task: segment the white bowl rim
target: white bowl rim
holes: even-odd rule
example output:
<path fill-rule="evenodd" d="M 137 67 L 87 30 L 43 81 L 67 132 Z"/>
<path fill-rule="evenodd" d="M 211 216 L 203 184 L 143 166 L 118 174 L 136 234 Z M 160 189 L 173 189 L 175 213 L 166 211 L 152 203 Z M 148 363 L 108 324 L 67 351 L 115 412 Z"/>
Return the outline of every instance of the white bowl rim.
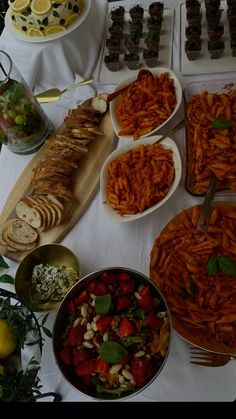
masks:
<path fill-rule="evenodd" d="M 177 102 L 175 108 L 170 116 L 160 125 L 151 131 L 139 137 L 139 139 L 145 138 L 157 132 L 165 125 L 171 120 L 178 110 L 181 104 L 183 95 L 182 87 L 178 78 L 174 71 L 166 67 L 159 67 L 155 69 L 149 69 L 149 71 L 156 75 L 167 72 L 169 73 L 171 78 L 174 80 L 174 84 L 176 89 L 176 96 Z M 117 102 L 117 98 L 110 102 L 110 115 L 114 131 L 115 131 L 116 135 L 119 139 L 129 140 L 133 141 L 134 140 L 132 135 L 119 136 L 118 132 L 122 129 L 120 125 L 117 121 L 115 117 L 115 110 Z M 131 76 L 127 78 L 122 82 L 117 85 L 114 91 L 116 91 L 125 86 L 131 83 L 137 79 L 138 74 L 141 69 Z"/>
<path fill-rule="evenodd" d="M 133 221 L 141 218 L 151 213 L 160 207 L 168 200 L 178 187 L 181 178 L 182 170 L 182 164 L 180 154 L 176 144 L 171 138 L 167 137 L 160 142 L 161 145 L 172 150 L 175 170 L 175 178 L 173 183 L 171 187 L 165 197 L 155 205 L 140 213 L 122 216 L 112 208 L 110 204 L 106 202 L 106 195 L 105 188 L 107 177 L 107 168 L 111 161 L 112 161 L 122 154 L 123 154 L 141 145 L 142 144 L 146 145 L 153 144 L 157 139 L 161 137 L 160 135 L 156 135 L 144 139 L 144 138 L 131 142 L 127 143 L 116 149 L 109 155 L 105 161 L 101 170 L 100 179 L 100 196 L 101 202 L 106 214 L 112 219 L 119 222 L 124 222 Z"/>

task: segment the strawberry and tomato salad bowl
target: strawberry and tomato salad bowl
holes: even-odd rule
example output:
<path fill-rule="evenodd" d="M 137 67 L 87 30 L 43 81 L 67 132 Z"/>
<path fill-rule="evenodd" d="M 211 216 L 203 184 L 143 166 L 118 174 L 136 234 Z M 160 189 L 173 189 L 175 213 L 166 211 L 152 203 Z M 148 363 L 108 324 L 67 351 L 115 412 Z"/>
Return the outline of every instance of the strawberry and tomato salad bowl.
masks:
<path fill-rule="evenodd" d="M 169 309 L 161 293 L 149 278 L 138 272 L 127 268 L 115 268 L 105 268 L 88 275 L 77 282 L 64 298 L 59 308 L 55 321 L 53 332 L 53 348 L 56 361 L 60 370 L 69 383 L 86 395 L 96 399 L 119 399 L 133 395 L 145 388 L 155 379 L 162 369 L 168 356 L 171 336 L 171 321 Z"/>

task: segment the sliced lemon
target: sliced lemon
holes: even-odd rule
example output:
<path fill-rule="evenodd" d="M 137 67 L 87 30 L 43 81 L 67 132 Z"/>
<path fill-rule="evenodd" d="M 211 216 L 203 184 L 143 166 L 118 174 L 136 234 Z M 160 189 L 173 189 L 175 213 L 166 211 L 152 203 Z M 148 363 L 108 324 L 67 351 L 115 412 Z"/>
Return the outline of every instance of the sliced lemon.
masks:
<path fill-rule="evenodd" d="M 52 26 L 48 26 L 45 30 L 45 34 L 47 35 L 63 31 L 67 30 L 66 29 L 64 26 L 60 25 L 50 25 Z"/>
<path fill-rule="evenodd" d="M 67 27 L 77 20 L 78 18 L 78 14 L 74 13 L 72 13 L 68 15 L 65 20 L 65 24 L 63 24 Z"/>
<path fill-rule="evenodd" d="M 52 4 L 50 0 L 33 0 L 31 4 L 31 9 L 34 14 L 39 15 L 44 15 L 46 14 L 51 10 Z"/>
<path fill-rule="evenodd" d="M 27 35 L 30 36 L 39 36 L 43 37 L 44 36 L 42 31 L 38 30 L 40 29 L 35 28 L 31 27 L 33 28 L 29 28 L 27 32 Z"/>
<path fill-rule="evenodd" d="M 12 5 L 12 10 L 15 12 L 20 12 L 24 11 L 28 6 L 29 8 L 30 2 L 30 0 L 15 0 L 15 1 Z"/>

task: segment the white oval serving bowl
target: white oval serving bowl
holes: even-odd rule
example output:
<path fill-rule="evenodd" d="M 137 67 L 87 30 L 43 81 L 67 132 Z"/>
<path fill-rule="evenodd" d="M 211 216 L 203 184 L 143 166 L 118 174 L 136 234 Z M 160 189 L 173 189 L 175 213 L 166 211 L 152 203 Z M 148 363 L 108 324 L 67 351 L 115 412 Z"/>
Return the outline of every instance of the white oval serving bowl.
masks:
<path fill-rule="evenodd" d="M 172 139 L 168 138 L 163 139 L 160 143 L 163 147 L 171 149 L 174 163 L 175 173 L 175 178 L 173 183 L 171 187 L 168 192 L 163 199 L 156 204 L 141 213 L 133 214 L 121 215 L 116 211 L 112 207 L 106 200 L 106 188 L 108 173 L 108 167 L 111 162 L 116 159 L 121 155 L 126 153 L 133 149 L 137 148 L 142 144 L 147 145 L 155 143 L 160 136 L 150 136 L 152 137 L 145 138 L 128 143 L 118 148 L 111 153 L 105 161 L 102 168 L 100 178 L 100 196 L 102 205 L 106 214 L 114 221 L 122 222 L 126 222 L 136 220 L 141 218 L 151 213 L 162 206 L 171 196 L 174 193 L 178 186 L 180 181 L 182 170 L 182 166 L 181 159 L 178 148 L 175 143 Z"/>
<path fill-rule="evenodd" d="M 148 70 L 156 76 L 158 76 L 162 73 L 169 72 L 170 78 L 174 80 L 174 84 L 176 91 L 176 105 L 171 115 L 161 124 L 157 126 L 151 131 L 139 137 L 139 139 L 144 138 L 151 135 L 155 132 L 156 133 L 170 121 L 176 113 L 180 106 L 182 99 L 182 88 L 180 83 L 175 73 L 171 70 L 167 68 L 163 67 L 159 67 L 155 69 Z M 120 136 L 119 135 L 120 130 L 122 129 L 115 116 L 116 110 L 118 103 L 119 98 L 117 97 L 111 101 L 110 106 L 110 114 L 113 127 L 116 134 L 119 138 L 127 140 L 134 140 L 132 135 L 128 135 Z M 131 76 L 116 86 L 114 92 L 130 84 L 136 80 L 139 72 L 137 72 L 132 76 Z"/>

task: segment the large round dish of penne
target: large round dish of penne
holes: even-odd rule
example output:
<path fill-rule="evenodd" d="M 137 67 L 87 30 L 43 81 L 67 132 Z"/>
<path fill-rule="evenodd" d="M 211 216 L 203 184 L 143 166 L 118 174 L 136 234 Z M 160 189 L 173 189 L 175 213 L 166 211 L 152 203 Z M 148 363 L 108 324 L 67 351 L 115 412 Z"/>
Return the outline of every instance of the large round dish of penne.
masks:
<path fill-rule="evenodd" d="M 236 231 L 236 203 L 230 202 L 215 202 L 213 206 L 209 228 L 207 232 L 200 232 L 196 228 L 202 205 L 196 205 L 181 212 L 170 221 L 155 240 L 150 257 L 150 277 L 159 287 L 168 303 L 172 316 L 174 330 L 189 342 L 206 350 L 228 354 L 236 354 Z"/>

